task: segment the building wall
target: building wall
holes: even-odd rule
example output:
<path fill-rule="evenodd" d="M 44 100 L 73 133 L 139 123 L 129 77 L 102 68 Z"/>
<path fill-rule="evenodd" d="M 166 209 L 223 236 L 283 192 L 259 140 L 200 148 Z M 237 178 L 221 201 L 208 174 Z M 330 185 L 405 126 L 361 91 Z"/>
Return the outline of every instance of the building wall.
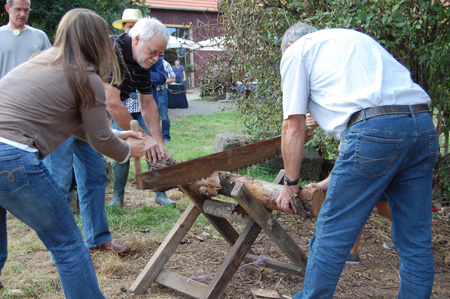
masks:
<path fill-rule="evenodd" d="M 218 12 L 191 10 L 161 9 L 152 8 L 149 15 L 156 18 L 168 27 L 186 27 L 190 28 L 190 39 L 196 41 L 204 40 L 212 37 L 217 36 L 217 30 L 218 26 L 217 23 Z M 204 59 L 210 54 L 203 51 L 195 51 L 190 56 L 192 64 L 201 69 Z M 170 51 L 170 53 L 166 53 L 166 60 L 170 62 L 173 66 L 173 61 L 177 55 Z M 195 72 L 191 81 L 193 80 L 194 86 L 198 87 L 199 77 L 199 73 Z M 209 26 L 200 26 L 197 24 L 206 24 Z"/>

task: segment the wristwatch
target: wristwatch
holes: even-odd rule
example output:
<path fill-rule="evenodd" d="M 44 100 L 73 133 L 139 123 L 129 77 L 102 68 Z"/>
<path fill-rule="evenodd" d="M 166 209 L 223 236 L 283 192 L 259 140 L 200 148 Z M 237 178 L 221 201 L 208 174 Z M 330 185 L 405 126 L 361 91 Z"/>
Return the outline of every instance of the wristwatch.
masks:
<path fill-rule="evenodd" d="M 284 184 L 289 186 L 296 185 L 299 183 L 299 178 L 298 178 L 295 180 L 291 180 L 286 177 L 286 174 L 284 177 Z"/>

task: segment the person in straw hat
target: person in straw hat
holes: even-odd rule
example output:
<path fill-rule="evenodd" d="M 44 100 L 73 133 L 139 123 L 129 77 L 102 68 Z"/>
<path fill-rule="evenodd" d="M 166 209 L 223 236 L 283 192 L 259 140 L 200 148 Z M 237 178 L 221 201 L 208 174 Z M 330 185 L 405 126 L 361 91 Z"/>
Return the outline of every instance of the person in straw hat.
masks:
<path fill-rule="evenodd" d="M 112 23 L 112 26 L 117 29 L 122 30 L 126 33 L 128 33 L 138 20 L 142 19 L 142 12 L 138 9 L 125 9 L 122 15 L 122 19 L 121 20 L 117 20 Z"/>

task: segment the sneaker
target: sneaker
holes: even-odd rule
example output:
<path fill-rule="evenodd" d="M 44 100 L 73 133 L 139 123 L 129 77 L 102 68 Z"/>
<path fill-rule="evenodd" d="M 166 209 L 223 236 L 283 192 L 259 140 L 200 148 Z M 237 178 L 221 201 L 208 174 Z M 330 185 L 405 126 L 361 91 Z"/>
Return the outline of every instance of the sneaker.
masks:
<path fill-rule="evenodd" d="M 0 290 L 3 289 L 3 285 L 1 281 L 0 282 Z"/>
<path fill-rule="evenodd" d="M 384 248 L 390 250 L 395 250 L 396 248 L 395 249 L 395 244 L 391 241 L 387 242 L 384 242 L 383 245 Z"/>
<path fill-rule="evenodd" d="M 355 253 L 357 254 L 350 254 L 347 260 L 346 259 L 346 264 L 353 264 L 357 265 L 360 264 L 360 260 L 359 253 Z"/>

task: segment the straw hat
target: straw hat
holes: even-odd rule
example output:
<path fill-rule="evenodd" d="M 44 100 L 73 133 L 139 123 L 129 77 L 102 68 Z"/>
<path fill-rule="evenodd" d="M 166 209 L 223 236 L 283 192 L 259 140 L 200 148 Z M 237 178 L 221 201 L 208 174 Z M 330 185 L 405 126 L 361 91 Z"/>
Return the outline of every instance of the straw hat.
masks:
<path fill-rule="evenodd" d="M 114 28 L 122 30 L 123 28 L 123 24 L 129 22 L 136 22 L 140 19 L 142 19 L 142 12 L 138 9 L 125 9 L 122 15 L 122 19 L 121 20 L 117 20 L 112 23 L 112 25 Z"/>

